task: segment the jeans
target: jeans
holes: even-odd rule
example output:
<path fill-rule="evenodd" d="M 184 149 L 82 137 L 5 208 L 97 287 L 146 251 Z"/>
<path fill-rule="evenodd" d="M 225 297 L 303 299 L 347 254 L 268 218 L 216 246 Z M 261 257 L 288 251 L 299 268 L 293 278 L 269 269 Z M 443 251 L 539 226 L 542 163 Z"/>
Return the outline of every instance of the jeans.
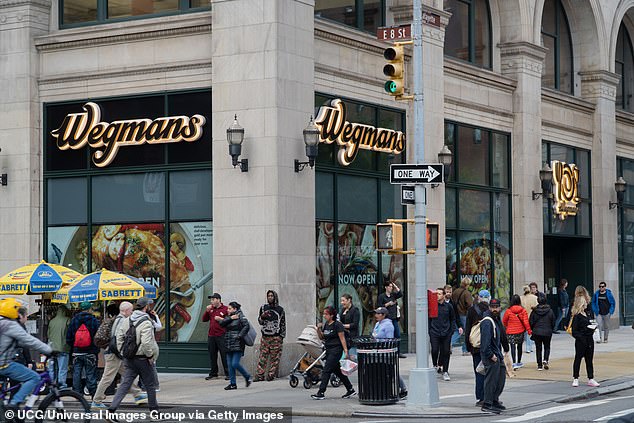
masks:
<path fill-rule="evenodd" d="M 243 352 L 239 351 L 229 351 L 226 353 L 226 357 L 229 370 L 230 384 L 232 385 L 236 385 L 236 370 L 238 370 L 246 380 L 251 379 L 251 376 L 246 369 L 242 366 L 240 362 Z"/>
<path fill-rule="evenodd" d="M 506 369 L 503 363 L 503 360 L 498 360 L 495 362 L 491 362 L 485 365 L 486 371 L 484 383 L 484 402 L 490 405 L 499 402 L 499 398 L 505 386 L 506 374 Z"/>
<path fill-rule="evenodd" d="M 321 377 L 321 381 L 318 392 L 323 394 L 326 390 L 332 373 L 334 373 L 340 380 L 349 392 L 353 387 L 348 377 L 341 372 L 340 361 L 339 361 L 343 353 L 343 347 L 334 347 L 327 350 Z"/>
<path fill-rule="evenodd" d="M 432 362 L 434 366 L 442 367 L 442 372 L 448 372 L 448 368 L 450 359 L 451 339 L 451 335 L 442 336 L 438 336 L 430 335 L 431 350 L 432 358 Z"/>
<path fill-rule="evenodd" d="M 56 368 L 51 364 L 49 367 L 49 374 L 52 380 L 56 380 L 58 384 L 59 388 L 67 388 L 67 379 L 69 359 L 69 353 L 58 353 L 56 360 L 57 361 Z M 57 370 L 57 379 L 55 376 L 54 371 Z"/>
<path fill-rule="evenodd" d="M 533 337 L 535 342 L 536 348 L 536 355 L 537 365 L 541 368 L 543 363 L 542 360 L 542 344 L 544 349 L 543 360 L 545 362 L 549 362 L 550 348 L 552 336 L 542 336 L 533 334 Z"/>
<path fill-rule="evenodd" d="M 21 383 L 21 386 L 16 393 L 12 395 L 9 405 L 13 406 L 17 406 L 24 401 L 27 396 L 32 393 L 39 383 L 41 379 L 39 375 L 35 371 L 28 368 L 23 365 L 16 362 L 11 362 L 6 368 L 0 369 L 0 376 L 9 378 L 14 381 Z"/>
<path fill-rule="evenodd" d="M 94 354 L 73 354 L 73 390 L 83 395 L 83 390 L 81 377 L 82 373 L 82 369 L 84 369 L 86 377 L 86 385 L 91 396 L 95 394 L 97 386 L 96 370 L 97 366 L 97 356 Z"/>
<path fill-rule="evenodd" d="M 224 338 L 223 336 L 208 336 L 208 351 L 210 359 L 210 369 L 209 376 L 217 377 L 219 372 L 217 361 L 219 354 L 224 371 L 224 375 L 228 375 L 228 371 Z"/>
<path fill-rule="evenodd" d="M 522 358 L 522 346 L 523 342 L 518 343 L 520 344 L 510 343 L 509 345 L 511 353 L 511 355 L 513 363 L 520 363 Z M 528 351 L 528 347 L 527 345 L 527 349 Z M 527 333 L 526 331 L 525 334 Z"/>
<path fill-rule="evenodd" d="M 392 319 L 392 321 L 394 328 L 394 337 L 395 339 L 399 339 L 401 338 L 401 334 L 400 330 L 399 321 L 398 319 Z M 398 352 L 399 356 L 401 354 L 400 343 L 399 341 L 397 348 L 398 346 Z"/>
<path fill-rule="evenodd" d="M 597 320 L 599 331 L 600 340 L 605 341 L 607 342 L 609 333 L 609 328 L 610 316 L 609 314 L 605 315 L 598 314 L 597 316 Z M 603 333 L 603 336 L 601 336 L 601 333 Z"/>
<path fill-rule="evenodd" d="M 573 365 L 573 378 L 578 379 L 579 377 L 581 363 L 581 359 L 585 359 L 585 362 L 588 379 L 594 379 L 593 365 L 594 345 L 594 341 L 592 337 L 587 337 L 583 339 L 575 339 L 575 355 Z"/>
<path fill-rule="evenodd" d="M 557 316 L 556 321 L 553 328 L 556 332 L 560 330 L 560 325 L 563 319 L 568 313 L 569 307 L 564 307 L 566 308 L 558 308 L 557 311 Z"/>
<path fill-rule="evenodd" d="M 150 410 L 157 410 L 158 406 L 156 398 L 154 369 L 151 360 L 147 358 L 138 357 L 133 359 L 124 359 L 125 372 L 121 383 L 117 389 L 116 393 L 110 406 L 109 411 L 114 412 L 118 407 L 130 389 L 136 377 L 139 376 L 146 390 L 148 398 L 148 406 Z"/>
<path fill-rule="evenodd" d="M 478 353 L 472 354 L 473 366 L 475 377 L 475 392 L 476 400 L 479 401 L 484 400 L 484 386 L 485 376 L 475 371 L 477 367 L 481 360 L 481 355 L 478 350 Z"/>
<path fill-rule="evenodd" d="M 530 340 L 530 336 L 529 336 L 527 331 L 525 332 L 524 333 L 524 339 L 526 343 L 526 352 L 529 353 L 533 351 L 534 349 L 534 341 Z"/>

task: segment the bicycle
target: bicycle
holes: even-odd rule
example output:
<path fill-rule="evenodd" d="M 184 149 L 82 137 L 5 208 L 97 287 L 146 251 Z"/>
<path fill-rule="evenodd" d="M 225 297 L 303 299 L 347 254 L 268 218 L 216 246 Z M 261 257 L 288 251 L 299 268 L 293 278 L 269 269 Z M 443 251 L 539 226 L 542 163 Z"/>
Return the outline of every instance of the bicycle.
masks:
<path fill-rule="evenodd" d="M 48 393 L 39 404 L 36 415 L 34 419 L 34 423 L 56 422 L 65 422 L 76 421 L 66 417 L 68 412 L 81 412 L 85 413 L 86 418 L 80 421 L 84 423 L 90 423 L 90 419 L 91 407 L 87 400 L 80 394 L 70 389 L 60 389 L 57 384 L 57 381 L 51 378 L 47 370 L 39 374 L 40 380 L 38 384 L 30 394 L 36 397 L 36 401 L 33 402 L 33 407 L 42 394 L 43 388 L 48 388 Z M 21 384 L 15 384 L 9 388 L 8 379 L 4 379 L 0 389 L 0 423 L 10 422 L 12 420 L 6 420 L 5 412 L 10 396 L 16 392 L 20 388 Z M 54 354 L 49 357 L 55 370 L 53 374 L 57 374 L 57 358 Z"/>

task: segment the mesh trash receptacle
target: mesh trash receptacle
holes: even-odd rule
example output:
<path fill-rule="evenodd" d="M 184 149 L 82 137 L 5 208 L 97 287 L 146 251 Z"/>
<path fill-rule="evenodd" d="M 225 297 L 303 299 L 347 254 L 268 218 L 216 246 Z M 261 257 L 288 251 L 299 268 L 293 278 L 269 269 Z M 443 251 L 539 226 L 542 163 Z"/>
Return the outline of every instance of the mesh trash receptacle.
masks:
<path fill-rule="evenodd" d="M 368 405 L 378 405 L 393 404 L 399 401 L 399 374 L 398 349 L 399 339 L 392 339 L 376 340 L 371 337 L 354 338 L 358 356 L 358 366 L 359 402 Z"/>

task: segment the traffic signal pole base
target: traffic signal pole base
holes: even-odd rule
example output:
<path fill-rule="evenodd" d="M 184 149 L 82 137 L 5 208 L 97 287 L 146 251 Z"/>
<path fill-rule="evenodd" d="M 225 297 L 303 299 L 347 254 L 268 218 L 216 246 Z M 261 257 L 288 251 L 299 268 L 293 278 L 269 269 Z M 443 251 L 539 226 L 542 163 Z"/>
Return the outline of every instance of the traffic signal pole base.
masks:
<path fill-rule="evenodd" d="M 409 377 L 408 398 L 406 403 L 407 407 L 416 407 L 431 408 L 440 406 L 439 394 L 437 380 L 437 374 L 435 369 L 431 368 L 415 368 L 410 371 Z"/>

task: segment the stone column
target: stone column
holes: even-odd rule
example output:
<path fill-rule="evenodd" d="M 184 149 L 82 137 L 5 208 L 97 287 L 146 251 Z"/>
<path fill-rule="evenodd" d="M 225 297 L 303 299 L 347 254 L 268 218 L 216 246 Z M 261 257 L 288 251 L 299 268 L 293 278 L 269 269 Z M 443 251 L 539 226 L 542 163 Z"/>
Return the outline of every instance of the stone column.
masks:
<path fill-rule="evenodd" d="M 38 101 L 37 81 L 39 70 L 38 55 L 33 45 L 33 38 L 47 33 L 49 29 L 50 0 L 14 0 L 0 2 L 0 94 L 0 167 L 0 173 L 8 173 L 8 186 L 0 186 L 0 275 L 17 267 L 40 260 L 42 256 L 41 233 L 41 164 L 40 105 Z"/>
<path fill-rule="evenodd" d="M 266 301 L 266 289 L 277 290 L 287 316 L 287 339 L 285 352 L 290 353 L 290 346 L 305 326 L 315 321 L 315 193 L 314 170 L 308 169 L 296 174 L 293 167 L 294 159 L 306 160 L 302 131 L 307 125 L 314 106 L 314 0 L 215 0 L 213 4 L 212 38 L 213 202 L 214 236 L 214 290 L 220 292 L 225 303 L 235 300 L 241 303 L 249 320 L 257 326 L 257 311 Z M 245 132 L 241 158 L 249 158 L 249 170 L 245 173 L 232 167 L 226 139 L 226 129 L 232 124 L 235 113 Z M 283 359 L 287 371 L 293 363 Z"/>
<path fill-rule="evenodd" d="M 618 316 L 619 296 L 617 222 L 617 209 L 609 210 L 608 203 L 617 200 L 614 185 L 617 177 L 616 172 L 616 121 L 615 106 L 616 90 L 619 80 L 619 76 L 613 73 L 605 71 L 592 71 L 590 72 L 581 72 L 581 96 L 595 104 L 594 120 L 593 141 L 591 156 L 592 222 L 593 273 L 594 287 L 596 291 L 599 281 L 605 281 L 617 301 L 617 309 L 611 323 L 617 328 L 619 321 Z"/>
<path fill-rule="evenodd" d="M 542 166 L 541 111 L 541 82 L 542 66 L 546 51 L 543 47 L 526 42 L 500 44 L 502 74 L 516 80 L 517 84 L 513 97 L 513 111 L 514 117 L 511 152 L 512 190 L 513 268 L 513 292 L 520 292 L 522 286 L 532 281 L 542 281 L 544 273 L 543 250 L 543 199 L 532 200 L 532 191 L 541 191 L 539 172 Z"/>

